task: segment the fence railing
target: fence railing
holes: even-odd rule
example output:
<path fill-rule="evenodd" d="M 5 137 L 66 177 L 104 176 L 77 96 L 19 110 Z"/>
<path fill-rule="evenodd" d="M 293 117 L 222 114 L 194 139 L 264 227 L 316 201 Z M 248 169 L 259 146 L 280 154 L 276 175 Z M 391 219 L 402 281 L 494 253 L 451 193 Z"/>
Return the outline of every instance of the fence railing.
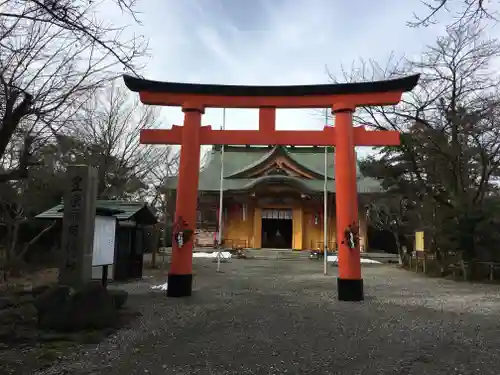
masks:
<path fill-rule="evenodd" d="M 472 277 L 477 280 L 486 280 L 493 281 L 500 278 L 500 262 L 492 261 L 479 261 L 481 260 L 465 261 L 461 260 L 458 255 L 448 257 L 440 262 L 438 260 L 435 254 L 423 251 L 417 251 L 409 256 L 407 264 L 411 270 L 416 272 L 431 273 L 439 273 L 442 277 L 450 274 L 455 278 L 460 278 L 464 280 L 470 280 Z"/>
<path fill-rule="evenodd" d="M 223 242 L 224 247 L 233 249 L 237 250 L 244 249 L 248 247 L 247 242 L 247 240 L 241 239 L 225 239 Z"/>

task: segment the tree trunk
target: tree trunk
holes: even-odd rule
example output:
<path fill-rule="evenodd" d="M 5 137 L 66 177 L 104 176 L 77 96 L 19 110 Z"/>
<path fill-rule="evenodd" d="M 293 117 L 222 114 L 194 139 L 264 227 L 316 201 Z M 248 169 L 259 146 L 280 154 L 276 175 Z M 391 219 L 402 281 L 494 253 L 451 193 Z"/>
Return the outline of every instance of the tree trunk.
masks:
<path fill-rule="evenodd" d="M 11 231 L 11 236 L 8 251 L 7 249 L 8 255 L 8 261 L 11 261 L 16 258 L 16 253 L 15 255 L 19 234 L 20 221 L 14 219 L 14 222 L 13 227 Z"/>
<path fill-rule="evenodd" d="M 404 256 L 403 249 L 402 249 L 398 234 L 394 232 L 392 232 L 392 234 L 395 240 L 398 252 L 398 262 L 400 266 L 403 266 L 403 260 Z"/>
<path fill-rule="evenodd" d="M 5 259 L 7 263 L 10 259 L 10 248 L 12 240 L 12 226 L 10 223 L 6 223 L 6 227 L 5 246 Z"/>
<path fill-rule="evenodd" d="M 19 254 L 15 254 L 15 248 L 13 253 L 12 251 L 12 256 L 6 263 L 5 272 L 11 272 L 15 269 L 17 271 L 16 267 L 19 266 L 23 258 L 31 246 L 35 244 L 44 234 L 52 229 L 58 223 L 55 220 L 52 224 L 45 228 L 28 242 L 23 248 Z M 15 230 L 16 236 L 16 244 L 17 242 L 17 238 L 19 230 Z M 17 223 L 17 227 L 19 227 L 19 223 Z"/>
<path fill-rule="evenodd" d="M 157 255 L 159 240 L 159 230 L 158 225 L 155 225 L 154 228 L 153 236 L 152 253 L 152 262 L 151 266 L 154 270 L 156 267 L 157 259 Z"/>

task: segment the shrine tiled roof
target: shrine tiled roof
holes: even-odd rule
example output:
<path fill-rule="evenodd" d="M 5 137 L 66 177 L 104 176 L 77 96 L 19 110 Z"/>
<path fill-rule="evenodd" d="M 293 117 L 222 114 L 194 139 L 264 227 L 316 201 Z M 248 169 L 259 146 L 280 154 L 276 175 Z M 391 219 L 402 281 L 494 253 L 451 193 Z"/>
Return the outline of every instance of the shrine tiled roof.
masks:
<path fill-rule="evenodd" d="M 270 155 L 276 152 L 276 147 L 264 147 L 226 146 L 224 154 L 224 176 L 223 191 L 239 191 L 250 190 L 260 181 L 268 181 L 262 177 L 254 178 L 231 178 L 233 176 L 257 166 L 269 159 Z M 311 192 L 322 192 L 324 188 L 324 170 L 325 156 L 323 147 L 285 147 L 277 146 L 293 161 L 307 170 L 313 172 L 321 178 L 311 180 L 288 176 L 272 176 L 274 184 L 279 180 L 286 184 L 300 181 L 297 186 Z M 215 147 L 209 151 L 205 162 L 201 169 L 198 187 L 199 191 L 212 192 L 220 191 L 221 158 L 221 154 L 219 149 Z M 382 191 L 380 182 L 372 178 L 364 177 L 357 165 L 358 193 L 376 193 Z M 335 192 L 335 185 L 334 154 L 333 149 L 329 149 L 327 155 L 327 176 L 329 180 L 327 186 L 328 192 Z M 172 177 L 166 181 L 166 189 L 175 189 L 177 184 L 177 177 Z"/>
<path fill-rule="evenodd" d="M 110 211 L 111 215 L 117 218 L 117 220 L 134 220 L 139 223 L 147 225 L 151 225 L 157 222 L 156 214 L 153 209 L 144 202 L 123 201 L 117 200 L 96 200 L 96 211 Z M 35 218 L 40 219 L 49 219 L 54 220 L 63 218 L 63 208 L 64 210 L 63 201 L 61 203 L 37 215 Z"/>

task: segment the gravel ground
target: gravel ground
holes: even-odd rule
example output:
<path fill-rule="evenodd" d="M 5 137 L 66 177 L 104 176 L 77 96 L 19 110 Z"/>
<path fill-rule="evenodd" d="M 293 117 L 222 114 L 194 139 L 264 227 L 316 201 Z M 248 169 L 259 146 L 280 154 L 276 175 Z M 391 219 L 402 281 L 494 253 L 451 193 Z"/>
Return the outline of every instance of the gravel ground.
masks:
<path fill-rule="evenodd" d="M 214 263 L 204 259 L 196 259 L 195 294 L 189 299 L 167 299 L 162 291 L 150 291 L 151 280 L 125 286 L 131 293 L 130 302 L 141 304 L 144 316 L 131 329 L 122 331 L 99 346 L 73 355 L 70 359 L 36 374 L 94 374 L 120 375 L 151 374 L 383 374 L 434 374 L 500 374 L 500 339 L 497 313 L 500 307 L 500 286 L 470 284 L 427 278 L 386 265 L 364 267 L 366 300 L 360 304 L 336 301 L 336 268 L 330 268 L 331 276 L 322 276 L 322 263 L 313 261 L 271 261 L 235 260 L 222 265 L 223 273 L 216 273 Z"/>

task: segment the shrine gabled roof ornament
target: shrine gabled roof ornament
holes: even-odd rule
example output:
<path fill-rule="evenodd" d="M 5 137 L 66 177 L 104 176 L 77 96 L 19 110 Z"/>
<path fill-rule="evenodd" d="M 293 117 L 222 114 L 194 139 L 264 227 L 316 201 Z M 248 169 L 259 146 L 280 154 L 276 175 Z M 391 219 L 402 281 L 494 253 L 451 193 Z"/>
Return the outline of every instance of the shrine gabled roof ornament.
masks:
<path fill-rule="evenodd" d="M 303 165 L 301 165 L 292 157 L 284 147 L 280 146 L 275 146 L 271 152 L 265 154 L 262 158 L 251 164 L 226 176 L 226 178 L 254 178 L 269 172 L 273 169 L 291 170 L 296 174 L 308 179 L 319 179 L 325 177 L 321 174 L 319 174 Z"/>
<path fill-rule="evenodd" d="M 311 195 L 317 192 L 309 186 L 305 181 L 297 177 L 289 176 L 267 175 L 269 176 L 262 176 L 251 180 L 239 189 L 235 190 L 239 193 L 244 192 L 249 192 L 260 186 L 267 186 L 271 185 L 286 186 L 294 188 L 304 193 Z"/>

